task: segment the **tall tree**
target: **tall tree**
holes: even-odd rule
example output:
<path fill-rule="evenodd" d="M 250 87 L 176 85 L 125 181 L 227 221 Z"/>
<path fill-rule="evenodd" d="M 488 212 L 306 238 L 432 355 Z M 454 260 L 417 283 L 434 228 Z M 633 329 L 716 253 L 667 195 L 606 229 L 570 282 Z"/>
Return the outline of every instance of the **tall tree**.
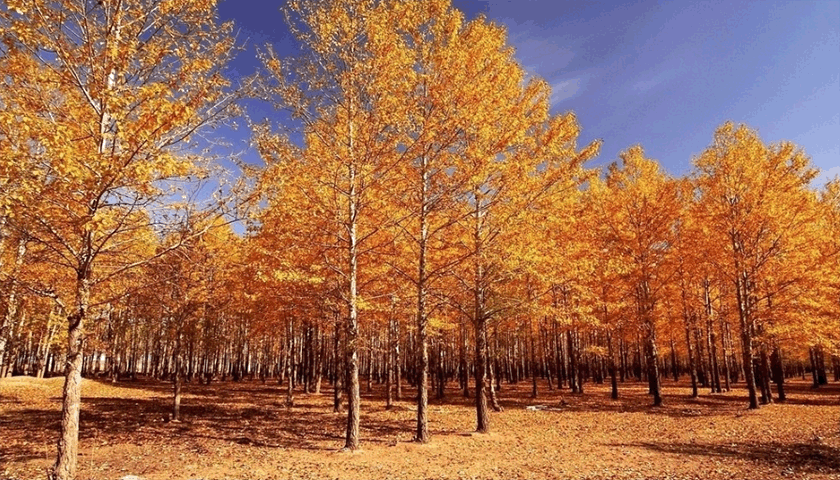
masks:
<path fill-rule="evenodd" d="M 616 163 L 610 164 L 601 200 L 599 204 L 604 235 L 611 253 L 624 259 L 626 267 L 624 278 L 625 286 L 636 304 L 638 325 L 645 337 L 645 354 L 650 391 L 654 398 L 654 406 L 660 406 L 662 401 L 658 364 L 658 355 L 656 337 L 659 312 L 663 290 L 672 278 L 671 253 L 675 240 L 674 236 L 680 213 L 679 184 L 665 175 L 655 161 L 645 158 L 642 148 L 637 146 L 621 153 L 621 164 Z M 595 181 L 594 188 L 601 189 L 601 185 Z"/>
<path fill-rule="evenodd" d="M 126 264 L 106 260 L 118 237 L 128 242 L 131 238 L 119 235 L 141 227 L 137 214 L 168 194 L 164 181 L 185 176 L 193 170 L 195 155 L 188 153 L 192 139 L 203 127 L 220 122 L 230 115 L 235 97 L 221 71 L 235 50 L 231 26 L 216 23 L 214 2 L 194 0 L 160 2 L 148 0 L 78 0 L 40 1 L 8 1 L 0 16 L 4 88 L 30 92 L 27 103 L 6 104 L 0 119 L 1 134 L 12 141 L 15 156 L 0 159 L 5 171 L 8 162 L 22 162 L 27 173 L 20 194 L 10 200 L 27 208 L 8 208 L 18 213 L 14 221 L 36 242 L 48 247 L 58 262 L 74 273 L 75 289 L 67 302 L 67 359 L 58 456 L 50 476 L 64 480 L 75 476 L 78 443 L 82 344 L 86 323 L 91 319 L 91 293 L 106 280 L 143 261 L 139 258 Z"/>
<path fill-rule="evenodd" d="M 810 240 L 797 233 L 807 230 L 814 217 L 813 201 L 814 193 L 807 187 L 816 174 L 804 152 L 787 142 L 766 146 L 756 132 L 745 126 L 726 123 L 716 130 L 712 144 L 695 159 L 696 177 L 698 219 L 708 228 L 706 243 L 720 254 L 706 257 L 724 279 L 733 286 L 734 299 L 739 318 L 741 345 L 750 409 L 758 408 L 756 375 L 755 338 L 763 327 L 761 310 L 768 307 L 767 284 L 774 270 L 783 269 L 788 257 L 795 256 L 798 249 L 805 248 Z"/>
<path fill-rule="evenodd" d="M 391 48 L 393 33 L 381 27 L 391 11 L 377 7 L 378 2 L 365 0 L 317 2 L 310 0 L 290 3 L 286 11 L 290 26 L 305 51 L 298 58 L 280 59 L 270 47 L 262 54 L 264 69 L 262 76 L 263 95 L 279 108 L 290 112 L 292 122 L 298 124 L 304 147 L 296 145 L 285 132 L 273 131 L 267 124 L 257 128 L 256 135 L 263 156 L 269 163 L 269 173 L 287 189 L 296 190 L 300 214 L 323 217 L 317 224 L 326 225 L 325 238 L 331 245 L 325 265 L 341 278 L 340 297 L 344 305 L 345 365 L 347 370 L 348 414 L 345 448 L 352 450 L 359 448 L 359 384 L 358 380 L 359 284 L 360 257 L 366 253 L 370 239 L 381 226 L 364 220 L 384 198 L 375 193 L 385 183 L 394 164 L 396 130 L 393 113 L 398 111 L 403 74 L 410 68 L 398 50 Z"/>

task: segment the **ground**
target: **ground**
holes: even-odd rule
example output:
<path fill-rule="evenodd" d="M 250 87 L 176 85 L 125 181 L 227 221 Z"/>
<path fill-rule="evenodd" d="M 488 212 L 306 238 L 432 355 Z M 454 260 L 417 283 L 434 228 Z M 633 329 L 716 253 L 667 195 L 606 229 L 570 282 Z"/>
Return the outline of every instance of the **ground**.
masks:
<path fill-rule="evenodd" d="M 183 423 L 168 422 L 171 384 L 150 379 L 115 383 L 89 379 L 84 382 L 78 479 L 119 479 L 132 474 L 147 480 L 190 479 L 626 479 L 654 478 L 661 479 L 840 479 L 840 385 L 836 383 L 813 391 L 805 379 L 788 384 L 789 401 L 749 411 L 743 384 L 726 394 L 705 394 L 690 400 L 686 383 L 664 382 L 664 407 L 654 408 L 643 383 L 620 384 L 620 400 L 610 400 L 608 386 L 587 384 L 584 395 L 572 395 L 567 390 L 549 391 L 544 383 L 537 399 L 530 398 L 530 382 L 504 386 L 499 394 L 505 411 L 491 414 L 491 434 L 472 434 L 475 423 L 472 399 L 463 398 L 453 387 L 442 400 L 432 400 L 430 408 L 431 444 L 412 443 L 416 411 L 411 401 L 398 402 L 394 409 L 385 410 L 382 387 L 374 385 L 372 392 L 362 392 L 361 451 L 342 452 L 345 415 L 333 413 L 330 386 L 320 395 L 297 393 L 294 407 L 286 408 L 284 386 L 254 381 L 186 385 L 182 407 Z M 0 479 L 46 478 L 44 473 L 53 460 L 58 429 L 62 378 L 13 377 L 0 380 Z"/>

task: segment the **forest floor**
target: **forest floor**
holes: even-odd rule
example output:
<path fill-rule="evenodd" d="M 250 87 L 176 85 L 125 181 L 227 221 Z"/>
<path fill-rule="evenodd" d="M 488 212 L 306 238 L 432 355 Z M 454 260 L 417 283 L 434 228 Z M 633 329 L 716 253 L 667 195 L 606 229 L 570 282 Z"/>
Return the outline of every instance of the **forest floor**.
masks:
<path fill-rule="evenodd" d="M 383 386 L 367 392 L 362 381 L 361 451 L 341 452 L 346 415 L 332 412 L 332 389 L 325 384 L 322 395 L 296 393 L 294 407 L 284 406 L 285 389 L 275 383 L 252 381 L 184 385 L 181 423 L 167 421 L 171 400 L 171 384 L 152 380 L 127 381 L 114 384 L 103 380 L 84 380 L 78 479 L 119 479 L 132 474 L 146 480 L 191 479 L 615 479 L 840 479 L 840 384 L 834 383 L 813 391 L 808 381 L 796 380 L 787 385 L 789 401 L 749 411 L 743 383 L 725 394 L 708 394 L 705 388 L 699 398 L 689 399 L 687 383 L 664 382 L 664 407 L 653 408 L 644 384 L 631 382 L 620 385 L 620 400 L 610 400 L 608 385 L 586 384 L 584 395 L 571 395 L 568 390 L 550 391 L 541 382 L 539 399 L 530 399 L 530 382 L 501 386 L 500 399 L 505 411 L 491 414 L 491 434 L 474 434 L 473 402 L 451 387 L 443 400 L 430 400 L 430 444 L 412 443 L 416 407 L 406 399 L 390 410 L 384 409 Z M 53 461 L 58 430 L 62 379 L 0 378 L 0 479 L 45 479 L 45 470 Z"/>

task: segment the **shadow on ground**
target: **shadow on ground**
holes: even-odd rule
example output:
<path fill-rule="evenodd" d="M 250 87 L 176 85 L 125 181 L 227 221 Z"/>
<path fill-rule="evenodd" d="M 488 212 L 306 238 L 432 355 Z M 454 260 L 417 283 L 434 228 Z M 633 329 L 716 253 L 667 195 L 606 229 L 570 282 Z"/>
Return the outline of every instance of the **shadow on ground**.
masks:
<path fill-rule="evenodd" d="M 138 398 L 110 397 L 85 397 L 82 402 L 80 435 L 83 441 L 92 439 L 101 445 L 120 443 L 152 445 L 165 445 L 176 438 L 200 454 L 208 438 L 257 447 L 320 450 L 333 450 L 342 446 L 347 414 L 333 413 L 326 400 L 332 396 L 332 388 L 325 383 L 321 396 L 295 392 L 295 407 L 285 407 L 285 387 L 273 382 L 246 381 L 238 382 L 216 382 L 206 386 L 195 381 L 184 385 L 182 407 L 183 422 L 170 422 L 172 384 L 168 382 L 143 378 L 113 383 L 107 380 L 92 380 L 106 396 L 109 386 L 142 390 L 149 393 Z M 653 407 L 644 383 L 628 382 L 619 386 L 620 399 L 610 401 L 608 386 L 587 384 L 587 393 L 573 395 L 566 389 L 548 390 L 545 382 L 540 382 L 539 396 L 532 399 L 530 381 L 505 385 L 498 395 L 503 409 L 513 410 L 536 406 L 548 412 L 640 413 L 680 418 L 713 415 L 738 416 L 746 412 L 747 398 L 742 384 L 734 386 L 737 390 L 724 394 L 703 394 L 694 399 L 687 397 L 690 391 L 685 384 L 664 383 L 664 407 Z M 836 470 L 840 469 L 840 451 L 818 444 L 759 444 L 711 445 L 646 443 L 633 446 L 677 454 L 734 456 L 808 469 L 821 465 Z M 40 458 L 53 451 L 59 428 L 59 399 L 50 399 L 52 407 L 30 408 L 20 402 L 14 411 L 0 416 L 1 436 L 14 441 L 0 441 L 0 459 L 6 462 L 17 462 Z M 385 443 L 415 430 L 411 414 L 385 420 L 378 413 L 384 409 L 384 385 L 374 385 L 370 391 L 363 387 L 361 431 L 367 442 Z M 816 405 L 840 405 L 840 384 L 834 383 L 813 391 L 805 381 L 787 385 L 789 404 Z M 450 383 L 443 398 L 431 398 L 430 404 L 474 408 L 474 397 L 464 397 L 455 383 Z M 414 389 L 406 385 L 403 391 L 403 402 L 397 403 L 392 411 L 405 413 L 413 407 Z"/>
<path fill-rule="evenodd" d="M 790 469 L 805 473 L 813 473 L 840 472 L 840 449 L 816 442 L 808 443 L 759 443 L 708 444 L 690 443 L 633 443 L 611 444 L 615 447 L 629 447 L 640 448 L 657 452 L 681 455 L 707 456 L 731 459 L 741 459 L 773 466 L 783 470 Z"/>
<path fill-rule="evenodd" d="M 343 444 L 346 415 L 323 408 L 323 396 L 296 394 L 294 407 L 285 407 L 285 391 L 278 387 L 249 382 L 209 385 L 192 384 L 185 386 L 180 410 L 183 422 L 170 421 L 172 408 L 171 384 L 155 381 L 118 382 L 117 387 L 136 388 L 161 394 L 150 398 L 127 398 L 103 397 L 83 398 L 80 416 L 80 440 L 93 440 L 99 445 L 122 443 L 131 444 L 164 445 L 174 440 L 185 443 L 200 454 L 207 438 L 256 447 L 320 450 L 335 450 Z M 16 439 L 14 443 L 0 441 L 0 458 L 5 462 L 18 462 L 45 457 L 45 449 L 52 451 L 59 432 L 60 399 L 55 399 L 54 409 L 21 409 L 0 417 L 0 431 L 3 437 Z M 365 437 L 382 442 L 412 428 L 407 422 L 385 422 L 363 413 L 361 420 Z"/>

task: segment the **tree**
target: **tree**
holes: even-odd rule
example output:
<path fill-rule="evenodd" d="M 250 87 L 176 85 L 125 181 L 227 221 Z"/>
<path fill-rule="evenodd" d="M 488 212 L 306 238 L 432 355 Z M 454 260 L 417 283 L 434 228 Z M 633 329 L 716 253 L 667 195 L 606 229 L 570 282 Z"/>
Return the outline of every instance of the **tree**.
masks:
<path fill-rule="evenodd" d="M 604 187 L 593 181 L 593 189 L 603 192 L 599 205 L 604 236 L 611 254 L 623 259 L 626 267 L 624 274 L 624 285 L 631 297 L 635 300 L 638 325 L 645 337 L 645 354 L 650 391 L 654 398 L 654 406 L 660 406 L 662 401 L 661 395 L 656 337 L 658 310 L 662 306 L 660 302 L 664 289 L 673 276 L 673 267 L 669 265 L 677 225 L 681 211 L 678 192 L 678 183 L 665 175 L 656 162 L 645 158 L 641 147 L 637 146 L 621 153 L 621 166 L 616 163 L 610 165 Z"/>
<path fill-rule="evenodd" d="M 396 132 L 392 115 L 402 97 L 398 94 L 405 61 L 389 42 L 392 34 L 381 26 L 390 11 L 371 0 L 337 1 L 326 2 L 308 1 L 292 2 L 286 12 L 290 26 L 305 51 L 299 58 L 281 60 L 269 47 L 262 55 L 264 70 L 262 76 L 263 96 L 280 108 L 291 112 L 291 120 L 300 123 L 304 149 L 296 145 L 287 136 L 264 125 L 257 128 L 256 135 L 263 156 L 269 164 L 267 174 L 274 178 L 274 184 L 296 192 L 299 215 L 320 217 L 318 225 L 328 224 L 320 239 L 328 240 L 326 264 L 341 280 L 340 294 L 345 314 L 345 366 L 347 370 L 348 414 L 345 448 L 352 450 L 359 448 L 358 332 L 359 328 L 359 265 L 370 238 L 381 226 L 364 221 L 365 216 L 375 211 L 382 197 L 373 192 L 384 184 L 393 168 Z"/>
<path fill-rule="evenodd" d="M 594 142 L 579 151 L 576 144 L 580 129 L 573 114 L 548 116 L 550 94 L 544 82 L 535 81 L 524 88 L 515 73 L 509 72 L 500 76 L 517 81 L 503 86 L 509 89 L 498 118 L 487 118 L 481 127 L 467 133 L 469 146 L 465 155 L 471 165 L 477 167 L 472 176 L 472 186 L 463 199 L 465 239 L 469 254 L 462 280 L 471 297 L 469 316 L 473 323 L 476 345 L 475 356 L 477 431 L 489 432 L 486 393 L 488 347 L 487 340 L 487 323 L 499 315 L 518 310 L 528 316 L 533 340 L 532 319 L 540 313 L 534 307 L 538 297 L 550 290 L 538 282 L 540 266 L 534 264 L 549 260 L 535 253 L 548 247 L 544 242 L 551 233 L 552 222 L 534 222 L 535 219 L 569 214 L 570 200 L 578 195 L 576 189 L 589 175 L 581 166 L 598 152 L 599 142 Z M 518 66 L 509 66 L 515 72 L 522 74 Z M 497 97 L 505 98 L 505 94 L 497 93 Z"/>
<path fill-rule="evenodd" d="M 235 51 L 231 25 L 217 25 L 213 3 L 199 0 L 156 2 L 147 0 L 107 1 L 76 0 L 42 1 L 10 1 L 0 15 L 5 88 L 22 93 L 0 113 L 0 134 L 9 140 L 15 155 L 0 159 L 4 171 L 12 170 L 8 163 L 19 161 L 27 175 L 20 176 L 21 190 L 4 204 L 3 218 L 15 211 L 14 224 L 51 252 L 55 261 L 74 274 L 73 298 L 63 299 L 67 311 L 68 353 L 57 461 L 50 475 L 61 480 L 75 477 L 78 442 L 82 343 L 86 325 L 91 319 L 91 297 L 101 284 L 148 259 L 137 257 L 126 263 L 114 260 L 111 251 L 125 249 L 133 233 L 157 218 L 140 214 L 170 193 L 167 181 L 192 174 L 198 156 L 191 153 L 196 135 L 205 127 L 224 121 L 232 112 L 236 98 L 221 70 Z"/>
<path fill-rule="evenodd" d="M 767 282 L 771 280 L 771 272 L 784 270 L 789 258 L 811 241 L 797 232 L 806 231 L 813 220 L 813 193 L 807 187 L 816 174 L 804 152 L 787 142 L 767 146 L 763 143 L 756 132 L 745 126 L 726 123 L 716 130 L 712 144 L 695 159 L 698 219 L 707 229 L 707 246 L 721 254 L 707 257 L 722 277 L 734 287 L 734 299 L 739 320 L 741 345 L 750 409 L 757 409 L 755 346 L 756 335 L 763 327 L 761 311 L 767 308 L 768 296 Z M 794 276 L 787 278 L 795 284 Z"/>

